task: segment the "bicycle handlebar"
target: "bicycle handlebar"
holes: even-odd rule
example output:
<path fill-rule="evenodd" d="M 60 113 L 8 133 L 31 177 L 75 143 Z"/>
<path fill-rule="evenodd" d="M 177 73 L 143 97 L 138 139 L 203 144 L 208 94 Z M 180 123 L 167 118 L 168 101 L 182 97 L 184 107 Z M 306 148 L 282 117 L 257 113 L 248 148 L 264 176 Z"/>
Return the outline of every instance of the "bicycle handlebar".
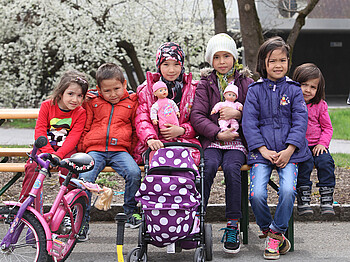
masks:
<path fill-rule="evenodd" d="M 94 165 L 94 159 L 87 154 L 83 153 L 75 153 L 69 158 L 64 159 L 60 161 L 58 158 L 54 157 L 49 153 L 45 153 L 37 154 L 39 148 L 41 148 L 47 145 L 47 138 L 44 136 L 40 136 L 35 142 L 30 157 L 32 159 L 42 167 L 48 170 L 50 166 L 56 166 L 65 168 L 75 173 L 81 173 L 86 172 L 92 169 Z"/>

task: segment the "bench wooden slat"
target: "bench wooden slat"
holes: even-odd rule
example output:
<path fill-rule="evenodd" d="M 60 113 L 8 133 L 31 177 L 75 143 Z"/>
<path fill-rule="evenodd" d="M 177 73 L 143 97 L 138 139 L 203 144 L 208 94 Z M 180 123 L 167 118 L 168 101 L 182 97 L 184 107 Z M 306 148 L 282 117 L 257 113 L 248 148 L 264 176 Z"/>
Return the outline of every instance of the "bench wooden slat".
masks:
<path fill-rule="evenodd" d="M 39 109 L 0 109 L 0 119 L 35 119 L 38 117 Z"/>
<path fill-rule="evenodd" d="M 4 157 L 7 156 L 11 157 L 15 156 L 20 157 L 26 157 L 28 152 L 29 154 L 32 149 L 33 148 L 0 148 L 0 157 Z"/>
<path fill-rule="evenodd" d="M 25 163 L 0 163 L 0 172 L 24 172 L 25 170 Z M 102 171 L 103 172 L 116 172 L 110 166 L 106 166 Z M 141 171 L 144 171 L 144 166 L 140 166 Z"/>
<path fill-rule="evenodd" d="M 24 172 L 25 163 L 0 163 L 0 172 Z M 116 172 L 110 166 L 106 166 L 102 171 L 103 172 Z M 241 171 L 247 171 L 251 168 L 247 165 L 243 165 L 241 168 Z M 144 172 L 144 166 L 139 166 L 142 172 Z M 217 170 L 221 171 L 222 170 L 221 167 Z"/>

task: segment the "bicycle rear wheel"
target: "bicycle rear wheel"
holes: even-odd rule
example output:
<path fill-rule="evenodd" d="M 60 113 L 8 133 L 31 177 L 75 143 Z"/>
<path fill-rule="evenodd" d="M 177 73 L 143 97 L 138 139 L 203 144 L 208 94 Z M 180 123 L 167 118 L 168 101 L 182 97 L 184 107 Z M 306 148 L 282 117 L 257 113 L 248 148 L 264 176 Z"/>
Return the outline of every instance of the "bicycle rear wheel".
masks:
<path fill-rule="evenodd" d="M 9 248 L 0 247 L 0 261 L 14 261 L 47 262 L 48 254 L 46 250 L 46 237 L 45 232 L 41 224 L 33 214 L 28 211 L 25 211 L 19 225 L 14 233 L 18 233 L 19 237 L 16 243 L 10 245 Z M 10 207 L 2 207 L 0 210 L 0 243 L 10 228 L 10 224 L 13 220 L 18 211 L 19 207 L 16 207 L 10 211 Z"/>
<path fill-rule="evenodd" d="M 74 222 L 70 225 L 74 226 L 75 232 L 79 232 L 82 226 L 82 223 L 85 215 L 87 202 L 85 197 L 80 197 L 78 198 L 72 203 L 71 208 L 73 215 Z M 76 244 L 77 240 L 76 236 L 72 233 L 72 229 L 69 234 L 65 235 L 59 235 L 58 234 L 57 239 L 63 242 L 64 242 L 65 246 L 61 254 L 62 259 L 58 259 L 56 260 L 62 262 L 64 261 L 68 258 L 74 248 Z M 52 257 L 50 256 L 48 260 L 49 261 L 53 261 Z"/>

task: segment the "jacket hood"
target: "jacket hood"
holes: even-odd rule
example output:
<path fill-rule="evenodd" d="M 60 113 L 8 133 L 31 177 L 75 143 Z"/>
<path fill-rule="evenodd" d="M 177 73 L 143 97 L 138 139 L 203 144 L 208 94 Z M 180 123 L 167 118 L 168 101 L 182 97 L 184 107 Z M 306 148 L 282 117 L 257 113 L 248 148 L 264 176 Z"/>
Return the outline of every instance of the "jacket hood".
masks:
<path fill-rule="evenodd" d="M 252 77 L 253 74 L 252 73 L 250 69 L 246 66 L 244 66 L 240 71 L 239 69 L 239 73 L 244 77 Z M 212 68 L 207 67 L 200 70 L 200 76 L 203 77 L 207 77 L 215 70 Z"/>

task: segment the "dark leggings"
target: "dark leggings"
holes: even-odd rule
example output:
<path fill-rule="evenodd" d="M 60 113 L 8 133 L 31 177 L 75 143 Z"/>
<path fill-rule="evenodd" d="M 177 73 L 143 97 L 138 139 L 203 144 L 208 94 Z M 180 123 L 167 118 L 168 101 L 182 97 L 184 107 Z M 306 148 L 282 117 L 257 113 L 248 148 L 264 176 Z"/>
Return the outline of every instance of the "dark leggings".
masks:
<path fill-rule="evenodd" d="M 240 168 L 246 162 L 246 158 L 243 152 L 239 150 L 229 149 L 231 150 L 226 150 L 214 148 L 208 148 L 204 150 L 205 169 L 204 172 L 204 203 L 205 207 L 207 206 L 213 181 L 216 176 L 217 171 L 219 166 L 221 166 L 223 170 L 225 179 L 225 184 L 226 214 L 226 218 L 230 219 L 234 219 L 241 218 L 241 173 Z"/>
<path fill-rule="evenodd" d="M 297 187 L 304 186 L 309 186 L 310 190 L 313 184 L 310 180 L 310 176 L 314 166 L 317 170 L 317 174 L 319 182 L 315 185 L 318 187 L 335 187 L 334 161 L 331 155 L 327 149 L 327 152 L 319 155 L 320 156 L 313 156 L 308 160 L 304 162 L 299 163 L 298 168 L 298 172 Z M 310 146 L 311 153 L 314 146 Z"/>

